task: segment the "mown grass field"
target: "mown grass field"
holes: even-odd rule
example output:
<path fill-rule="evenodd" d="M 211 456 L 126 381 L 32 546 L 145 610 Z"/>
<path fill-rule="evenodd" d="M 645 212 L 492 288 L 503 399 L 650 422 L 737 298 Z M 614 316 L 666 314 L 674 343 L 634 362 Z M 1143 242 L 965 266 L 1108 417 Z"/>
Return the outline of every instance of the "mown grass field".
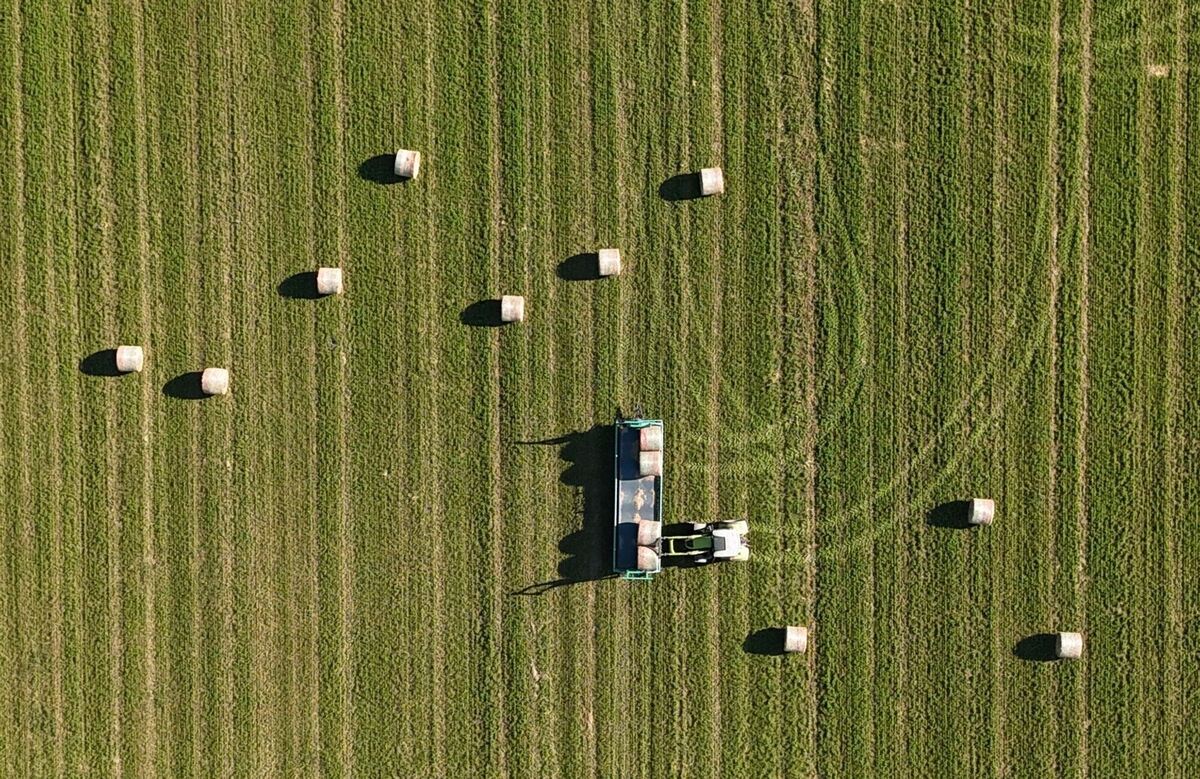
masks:
<path fill-rule="evenodd" d="M 1200 12 L 1186 0 L 896 3 L 763 0 L 222 3 L 9 1 L 0 10 L 0 326 L 0 768 L 2 776 L 144 775 L 581 776 L 1186 776 L 1199 763 L 1200 350 Z M 667 520 L 750 517 L 755 557 L 746 565 L 667 572 L 651 584 L 607 580 L 611 419 L 638 403 L 667 421 Z M 1044 664 L 1016 655 L 1020 639 L 1059 629 L 1087 635 L 1082 661 Z M 996 524 L 970 531 L 940 526 L 935 506 L 977 494 L 998 500 Z M 528 322 L 504 329 L 474 326 L 470 305 L 505 293 L 527 296 Z M 177 397 L 170 382 L 210 364 L 232 369 L 231 395 L 200 401 Z M 122 342 L 146 346 L 147 370 L 125 377 L 91 375 L 85 358 Z M 811 626 L 810 652 L 788 658 L 754 653 L 756 631 L 787 624 Z M 344 296 L 306 300 L 287 279 L 323 264 L 346 269 Z M 727 173 L 724 197 L 680 201 L 678 174 L 719 163 Z M 620 246 L 626 271 L 616 280 L 576 279 L 579 253 Z M 389 186 L 376 158 L 403 146 L 425 153 L 420 179 Z"/>

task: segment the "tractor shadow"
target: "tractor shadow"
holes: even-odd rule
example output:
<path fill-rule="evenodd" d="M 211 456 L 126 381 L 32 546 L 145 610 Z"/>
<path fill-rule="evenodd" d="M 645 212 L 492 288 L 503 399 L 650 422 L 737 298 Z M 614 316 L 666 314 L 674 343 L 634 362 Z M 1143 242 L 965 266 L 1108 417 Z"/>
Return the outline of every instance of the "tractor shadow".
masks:
<path fill-rule="evenodd" d="M 700 177 L 698 172 L 676 174 L 663 181 L 658 188 L 658 194 L 663 201 L 674 202 L 701 199 Z"/>
<path fill-rule="evenodd" d="M 193 371 L 176 376 L 165 384 L 162 389 L 163 394 L 172 398 L 186 400 L 200 400 L 209 397 L 202 391 L 201 384 L 202 371 Z"/>
<path fill-rule="evenodd" d="M 1013 654 L 1016 658 L 1027 661 L 1040 662 L 1052 662 L 1058 660 L 1057 653 L 1057 640 L 1055 635 L 1050 633 L 1040 633 L 1025 637 L 1018 641 L 1013 649 Z"/>
<path fill-rule="evenodd" d="M 592 281 L 601 279 L 599 271 L 598 256 L 597 252 L 589 252 L 574 255 L 562 261 L 557 268 L 557 274 L 560 279 L 567 281 Z"/>
<path fill-rule="evenodd" d="M 394 166 L 396 155 L 393 153 L 376 155 L 365 160 L 358 166 L 358 177 L 365 181 L 384 186 L 388 186 L 405 182 L 409 179 L 395 175 Z"/>
<path fill-rule="evenodd" d="M 79 371 L 87 376 L 104 377 L 113 377 L 125 375 L 116 368 L 116 350 L 111 348 L 97 351 L 81 359 L 79 363 Z"/>
<path fill-rule="evenodd" d="M 501 317 L 501 301 L 497 298 L 473 302 L 460 312 L 459 319 L 463 325 L 482 328 L 495 327 L 501 327 L 504 323 Z M 544 442 L 531 442 L 535 444 Z"/>
<path fill-rule="evenodd" d="M 763 656 L 780 656 L 784 654 L 785 629 L 776 627 L 756 630 L 748 634 L 742 645 L 743 651 L 748 654 Z"/>
<path fill-rule="evenodd" d="M 928 512 L 926 518 L 926 524 L 932 527 L 955 529 L 967 529 L 971 527 L 968 521 L 970 506 L 970 502 L 965 500 L 957 500 L 940 504 Z"/>
<path fill-rule="evenodd" d="M 317 273 L 313 271 L 306 271 L 291 275 L 282 281 L 277 288 L 279 296 L 287 299 L 312 300 L 324 297 L 317 292 Z"/>
<path fill-rule="evenodd" d="M 563 557 L 557 568 L 558 578 L 531 584 L 509 594 L 514 595 L 540 595 L 556 588 L 613 577 L 612 564 L 613 468 L 613 425 L 601 424 L 584 431 L 573 432 L 552 439 L 516 442 L 528 446 L 560 446 L 559 457 L 566 465 L 559 482 L 576 490 L 576 509 L 582 526 L 562 538 L 557 546 Z"/>

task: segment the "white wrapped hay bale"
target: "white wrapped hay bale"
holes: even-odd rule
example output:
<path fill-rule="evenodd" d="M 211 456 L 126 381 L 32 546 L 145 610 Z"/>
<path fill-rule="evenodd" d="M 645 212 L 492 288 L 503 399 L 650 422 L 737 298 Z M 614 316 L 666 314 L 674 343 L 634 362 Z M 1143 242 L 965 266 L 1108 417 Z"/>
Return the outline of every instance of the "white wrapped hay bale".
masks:
<path fill-rule="evenodd" d="M 340 268 L 328 267 L 322 267 L 317 270 L 316 284 L 318 294 L 324 296 L 340 294 L 343 290 L 342 271 Z"/>
<path fill-rule="evenodd" d="M 806 627 L 800 626 L 787 626 L 784 630 L 784 640 L 783 651 L 786 653 L 802 653 L 806 651 L 808 640 L 808 631 Z"/>
<path fill-rule="evenodd" d="M 639 472 L 641 476 L 661 476 L 663 467 L 662 451 L 641 451 L 638 458 L 639 466 Z"/>
<path fill-rule="evenodd" d="M 990 525 L 994 517 L 995 503 L 993 499 L 974 498 L 969 502 L 967 522 L 971 525 Z"/>
<path fill-rule="evenodd" d="M 204 394 L 209 395 L 224 395 L 228 392 L 229 382 L 229 370 L 222 368 L 207 368 L 202 372 L 201 379 L 201 389 Z"/>
<path fill-rule="evenodd" d="M 637 546 L 637 570 L 642 571 L 657 571 L 660 566 L 658 553 L 646 546 Z"/>
<path fill-rule="evenodd" d="M 637 520 L 637 544 L 641 546 L 652 546 L 658 542 L 661 537 L 661 522 L 650 520 Z"/>
<path fill-rule="evenodd" d="M 420 152 L 411 150 L 401 149 L 396 152 L 394 167 L 394 174 L 398 177 L 409 179 L 414 179 L 418 176 L 421 162 L 421 156 Z"/>
<path fill-rule="evenodd" d="M 505 323 L 522 322 L 525 316 L 525 302 L 523 296 L 516 296 L 506 295 L 501 297 L 500 306 L 500 320 Z"/>
<path fill-rule="evenodd" d="M 598 250 L 598 269 L 599 275 L 603 277 L 619 275 L 621 271 L 621 259 L 619 249 L 611 248 Z"/>
<path fill-rule="evenodd" d="M 722 168 L 716 167 L 713 168 L 705 168 L 700 171 L 700 191 L 703 196 L 709 196 L 724 193 L 724 181 Z"/>
<path fill-rule="evenodd" d="M 1056 634 L 1055 647 L 1055 651 L 1056 657 L 1063 659 L 1077 659 L 1081 657 L 1083 648 L 1083 638 L 1081 634 L 1076 632 L 1060 632 Z"/>
<path fill-rule="evenodd" d="M 142 347 L 131 345 L 120 345 L 116 350 L 115 362 L 117 371 L 124 373 L 135 372 L 139 372 L 143 369 L 144 361 L 144 353 Z"/>
<path fill-rule="evenodd" d="M 663 429 L 661 425 L 650 425 L 652 426 L 643 427 L 639 432 L 640 441 L 639 446 L 640 451 L 661 451 L 663 447 Z"/>

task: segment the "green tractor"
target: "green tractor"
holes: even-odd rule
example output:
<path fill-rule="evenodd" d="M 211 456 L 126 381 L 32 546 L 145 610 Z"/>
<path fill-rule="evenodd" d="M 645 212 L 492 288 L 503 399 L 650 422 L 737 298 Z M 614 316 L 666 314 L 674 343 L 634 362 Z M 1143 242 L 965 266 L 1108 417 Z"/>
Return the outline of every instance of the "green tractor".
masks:
<path fill-rule="evenodd" d="M 688 562 L 697 565 L 703 565 L 715 561 L 744 561 L 749 558 L 748 527 L 746 520 L 738 520 L 725 522 L 705 523 L 692 523 L 692 531 L 689 535 L 671 536 L 662 536 L 660 557 L 673 557 L 688 558 Z"/>

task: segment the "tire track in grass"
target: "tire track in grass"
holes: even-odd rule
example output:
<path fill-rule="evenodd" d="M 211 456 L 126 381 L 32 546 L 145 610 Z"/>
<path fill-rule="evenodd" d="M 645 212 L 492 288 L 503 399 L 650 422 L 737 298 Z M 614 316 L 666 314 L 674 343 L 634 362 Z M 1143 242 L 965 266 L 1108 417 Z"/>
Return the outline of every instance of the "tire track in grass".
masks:
<path fill-rule="evenodd" d="M 291 690 L 280 682 L 256 700 L 251 674 L 254 659 L 267 652 L 278 653 L 280 571 L 291 573 L 279 560 L 280 533 L 274 533 L 267 547 L 274 577 L 265 599 L 271 610 L 265 626 L 269 640 L 264 648 L 254 637 L 255 620 L 242 605 L 248 600 L 260 601 L 260 592 L 252 587 L 254 554 L 260 550 L 251 534 L 272 517 L 272 502 L 279 484 L 258 490 L 258 474 L 265 469 L 248 467 L 255 459 L 258 443 L 268 438 L 256 424 L 267 416 L 267 393 L 254 391 L 263 386 L 270 361 L 269 334 L 261 329 L 262 320 L 247 299 L 257 302 L 259 293 L 270 290 L 269 262 L 239 262 L 238 257 L 268 257 L 260 240 L 262 207 L 257 172 L 260 167 L 252 139 L 263 137 L 262 127 L 252 107 L 268 71 L 256 67 L 248 52 L 268 48 L 250 34 L 268 26 L 255 10 L 240 15 L 237 4 L 226 3 L 223 10 L 229 91 L 226 122 L 231 234 L 225 249 L 225 278 L 222 306 L 224 358 L 237 366 L 245 391 L 226 407 L 221 513 L 222 617 L 223 662 L 222 675 L 222 704 L 227 724 L 226 763 L 231 773 L 242 765 L 255 765 L 258 757 L 254 735 L 255 722 L 265 718 L 274 728 L 267 757 L 272 768 L 280 765 L 278 742 L 289 745 L 280 725 L 285 694 Z"/>
<path fill-rule="evenodd" d="M 1187 6 L 1183 0 L 1176 0 L 1174 6 L 1176 27 L 1172 63 L 1173 83 L 1170 120 L 1169 177 L 1169 231 L 1167 251 L 1164 413 L 1165 417 L 1164 476 L 1164 517 L 1171 519 L 1165 533 L 1165 572 L 1168 588 L 1166 607 L 1168 634 L 1164 643 L 1166 733 L 1164 754 L 1167 773 L 1173 776 L 1185 776 L 1183 744 L 1186 740 L 1182 714 L 1186 709 L 1185 679 L 1182 671 L 1187 615 L 1185 608 L 1183 586 L 1185 572 L 1180 549 L 1187 517 L 1175 508 L 1186 504 L 1180 497 L 1178 451 L 1185 446 L 1178 432 L 1177 416 L 1182 417 L 1179 398 L 1184 372 L 1182 356 L 1184 340 L 1182 319 L 1184 304 L 1181 292 L 1181 267 L 1186 272 L 1187 260 L 1184 254 L 1184 233 L 1185 215 L 1183 188 L 1188 166 L 1185 103 Z"/>
<path fill-rule="evenodd" d="M 303 623 L 305 635 L 301 643 L 305 657 L 304 677 L 307 688 L 304 717 L 306 721 L 307 740 L 298 737 L 292 748 L 302 750 L 302 760 L 297 761 L 309 775 L 321 775 L 322 734 L 321 697 L 322 648 L 321 635 L 320 551 L 321 503 L 316 493 L 323 483 L 317 430 L 309 433 L 306 465 L 312 484 L 307 524 L 298 540 L 299 549 L 292 552 L 301 562 L 303 614 L 297 621 Z M 316 148 L 315 91 L 314 56 L 312 42 L 317 34 L 312 6 L 304 2 L 303 19 L 304 37 L 300 58 L 303 75 L 304 127 L 311 128 L 305 140 Z M 305 167 L 302 196 L 304 205 L 306 242 L 304 256 L 309 267 L 321 264 L 317 244 L 318 227 L 316 218 L 317 204 L 314 165 Z M 305 386 L 309 396 L 308 410 L 314 420 L 320 418 L 316 351 L 319 347 L 316 316 L 308 316 L 305 323 L 309 331 L 311 352 L 306 365 Z M 293 690 L 292 695 L 299 699 L 299 691 Z"/>
<path fill-rule="evenodd" d="M 28 419 L 28 382 L 24 355 L 28 354 L 25 300 L 25 267 L 27 260 L 25 218 L 27 203 L 25 163 L 24 78 L 23 48 L 24 30 L 21 3 L 13 0 L 6 11 L 10 24 L 0 25 L 0 33 L 11 39 L 10 101 L 6 98 L 0 118 L 4 138 L 10 139 L 11 152 L 4 155 L 6 176 L 12 183 L 4 188 L 13 197 L 5 197 L 7 238 L 0 238 L 8 248 L 11 296 L 5 295 L 4 329 L 10 334 L 13 353 L 23 357 L 3 369 L 4 383 L 14 388 L 0 403 L 4 415 L 0 430 L 4 456 L 3 497 L 6 505 L 27 507 L 31 493 L 27 436 L 23 434 L 24 420 Z M 20 701 L 28 699 L 28 676 L 22 672 L 24 635 L 20 615 L 27 614 L 24 579 L 20 574 L 19 556 L 13 552 L 23 547 L 30 531 L 26 511 L 5 513 L 2 538 L 5 551 L 4 582 L 0 589 L 3 599 L 6 645 L 0 659 L 3 669 L 3 697 L 13 705 L 0 706 L 3 765 L 5 775 L 16 776 L 28 767 Z"/>
<path fill-rule="evenodd" d="M 114 303 L 116 298 L 113 265 L 113 233 L 116 207 L 112 193 L 113 170 L 112 123 L 109 97 L 113 89 L 107 45 L 109 36 L 104 26 L 109 14 L 107 2 L 88 4 L 83 19 L 87 35 L 82 62 L 94 63 L 96 83 L 84 115 L 94 119 L 94 126 L 87 128 L 95 141 L 95 149 L 89 170 L 96 178 L 93 189 L 97 201 L 98 220 L 94 226 L 99 235 L 99 263 L 97 279 L 104 304 L 101 326 L 106 335 L 115 331 Z M 112 397 L 105 397 L 103 416 L 103 443 L 105 511 L 105 528 L 107 644 L 108 681 L 110 695 L 108 717 L 108 762 L 112 775 L 123 775 L 124 769 L 123 749 L 125 714 L 123 703 L 125 652 L 121 609 L 124 585 L 121 563 L 122 525 L 116 496 L 119 482 L 117 457 L 111 439 L 116 430 L 116 417 Z M 58 418 L 56 404 L 51 404 L 53 420 Z"/>
<path fill-rule="evenodd" d="M 61 382 L 52 377 L 47 386 L 49 461 L 55 504 L 46 522 L 50 527 L 51 589 L 50 661 L 53 756 L 55 774 L 61 776 L 67 773 L 65 706 L 63 690 L 63 668 L 65 660 L 63 591 L 64 587 L 64 538 L 70 530 L 79 526 L 78 501 L 63 495 L 72 492 L 70 485 L 78 491 L 82 481 L 79 468 L 83 447 L 81 441 L 78 384 L 74 381 Z M 61 267 L 52 262 L 47 262 L 47 311 L 65 312 L 62 322 L 56 322 L 51 331 L 59 336 L 59 344 L 50 337 L 45 357 L 60 375 L 75 378 L 73 372 L 67 373 L 68 360 L 62 356 L 80 342 L 79 277 L 76 270 L 79 256 L 74 203 L 71 191 L 62 207 L 65 218 L 65 252 L 71 261 L 63 264 L 66 287 L 65 295 L 58 274 Z M 76 137 L 77 119 L 73 103 L 67 111 L 67 135 L 73 142 Z M 65 169 L 75 170 L 76 146 L 72 143 L 68 154 L 55 154 L 55 161 L 66 160 Z M 64 462 L 72 460 L 72 453 L 63 453 L 65 437 L 73 448 L 75 464 L 73 479 L 65 472 Z M 76 389 L 63 401 L 62 392 L 64 387 Z M 48 298 L 51 292 L 60 293 L 59 299 L 53 302 Z M 71 89 L 65 93 L 74 97 L 74 76 L 72 72 Z M 64 415 L 69 433 L 64 437 L 62 430 Z M 60 180 L 65 177 L 51 173 L 52 178 Z"/>
<path fill-rule="evenodd" d="M 142 737 L 139 742 L 139 762 L 142 776 L 157 775 L 163 769 L 158 763 L 158 731 L 157 702 L 158 669 L 157 656 L 157 595 L 158 583 L 154 517 L 155 513 L 153 448 L 151 442 L 154 386 L 147 377 L 140 382 L 139 428 L 142 477 L 140 486 L 142 510 L 141 566 L 145 605 L 142 654 L 145 665 L 145 687 L 134 720 Z M 134 73 L 132 82 L 134 107 L 136 219 L 138 242 L 138 267 L 139 343 L 151 344 L 155 312 L 151 292 L 152 278 L 148 198 L 147 147 L 149 143 L 146 114 L 145 63 L 145 38 L 141 3 L 131 13 L 132 24 Z"/>
<path fill-rule="evenodd" d="M 435 587 L 431 594 L 432 658 L 432 758 L 430 764 L 437 776 L 447 764 L 447 653 L 445 643 L 446 613 L 442 587 Z M 423 502 L 430 512 L 430 572 L 434 581 L 440 581 L 446 570 L 443 527 L 444 519 L 443 497 L 438 485 L 441 472 L 442 456 L 439 448 L 434 459 L 422 458 L 419 465 Z M 442 289 L 440 273 L 439 212 L 433 205 L 439 201 L 440 171 L 428 168 L 425 179 L 425 232 L 424 236 L 426 265 L 418 275 L 431 285 L 434 300 L 438 298 Z M 436 6 L 434 0 L 426 0 L 425 9 L 424 105 L 427 124 L 426 135 L 432 144 L 440 125 L 431 118 L 439 116 L 435 74 L 435 48 L 443 29 L 435 26 Z M 440 345 L 430 326 L 420 328 L 419 342 L 425 355 L 429 379 L 426 392 L 441 386 Z M 421 451 L 434 451 L 433 440 L 441 429 L 439 403 L 436 396 L 422 394 L 422 406 L 425 410 L 425 425 L 420 426 Z M 433 164 L 437 165 L 437 150 L 435 146 Z"/>
<path fill-rule="evenodd" d="M 1006 65 L 1009 60 L 1010 39 L 1008 29 L 1013 11 L 1011 3 L 1006 2 L 997 8 L 993 17 L 991 63 L 993 82 L 992 109 L 991 202 L 992 266 L 1001 269 L 1012 250 L 1005 229 L 1006 205 L 1012 196 L 1006 164 L 1015 156 L 1008 126 L 1011 119 L 1011 80 Z M 1010 655 L 1011 636 L 1015 629 L 1004 606 L 1008 601 L 1010 572 L 1006 566 L 994 563 L 990 567 L 991 647 L 990 668 L 991 698 L 990 721 L 991 729 L 990 762 L 993 775 L 999 776 L 1008 768 L 1007 712 L 1005 704 L 1006 662 Z M 997 298 L 998 285 L 993 284 L 989 296 L 990 327 L 995 331 L 1004 320 L 1003 305 Z M 1003 412 L 1002 395 L 993 391 L 989 405 L 989 419 L 999 419 Z M 998 542 L 992 546 L 993 559 L 1006 557 L 1007 549 Z M 992 359 L 1001 363 L 999 353 Z"/>
<path fill-rule="evenodd" d="M 1159 227 L 1155 206 L 1158 119 L 1154 85 L 1145 74 L 1154 61 L 1154 44 L 1147 29 L 1149 2 L 1139 3 L 1136 61 L 1140 66 L 1134 79 L 1135 113 L 1133 132 L 1136 191 L 1133 225 L 1128 226 L 1134 246 L 1132 261 L 1131 320 L 1132 339 L 1130 423 L 1128 435 L 1133 473 L 1129 519 L 1134 529 L 1130 627 L 1129 644 L 1134 700 L 1155 703 L 1131 706 L 1134 729 L 1124 746 L 1132 767 L 1162 776 L 1161 764 L 1151 753 L 1150 747 L 1158 738 L 1166 691 L 1159 688 L 1158 667 L 1149 644 L 1162 634 L 1151 626 L 1149 612 L 1162 595 L 1152 595 L 1150 580 L 1158 580 L 1151 568 L 1156 502 L 1150 481 L 1157 481 L 1151 439 L 1157 431 L 1154 403 L 1158 398 L 1155 384 L 1157 364 L 1152 357 L 1158 350 L 1156 327 L 1157 281 L 1151 279 L 1157 269 L 1157 248 L 1154 244 Z"/>
<path fill-rule="evenodd" d="M 787 423 L 785 460 L 801 463 L 799 485 L 786 484 L 784 504 L 799 503 L 802 523 L 798 536 L 803 544 L 803 570 L 802 599 L 809 605 L 806 623 L 811 625 L 818 582 L 816 532 L 816 442 L 818 436 L 816 378 L 816 227 L 815 222 L 818 138 L 815 116 L 819 100 L 819 84 L 815 74 L 818 37 L 816 13 L 811 0 L 787 3 L 780 14 L 790 21 L 783 34 L 780 68 L 781 130 L 780 226 L 783 282 L 780 299 L 784 337 L 784 404 Z M 780 693 L 785 702 L 782 719 L 785 729 L 781 742 L 788 743 L 797 735 L 804 748 L 785 757 L 784 774 L 817 774 L 817 665 L 821 656 L 819 627 L 815 627 L 804 659 L 807 669 L 803 678 L 785 678 Z M 803 715 L 797 710 L 799 700 L 804 702 Z M 795 735 L 792 728 L 803 730 Z"/>
<path fill-rule="evenodd" d="M 1059 492 L 1058 475 L 1060 466 L 1059 447 L 1059 397 L 1058 372 L 1060 355 L 1058 310 L 1061 278 L 1059 251 L 1060 234 L 1059 211 L 1060 154 L 1059 150 L 1060 64 L 1062 58 L 1061 11 L 1059 0 L 1049 0 L 1049 52 L 1047 114 L 1046 169 L 1049 173 L 1047 206 L 1048 218 L 1047 246 L 1048 264 L 1047 359 L 1048 377 L 1043 389 L 1048 416 L 1045 427 L 1046 448 L 1045 519 L 1042 523 L 1041 548 L 1047 561 L 1053 561 L 1051 574 L 1040 576 L 1042 602 L 1049 605 L 1045 624 L 1057 626 L 1060 620 L 1054 592 L 1055 579 L 1053 569 L 1058 567 L 1060 551 L 1056 546 L 1056 531 Z M 1060 695 L 1059 684 L 1053 683 L 1041 687 L 1043 694 L 1041 705 L 1043 711 L 1052 711 Z M 1057 717 L 1047 717 L 1044 744 L 1058 744 L 1059 722 Z"/>
<path fill-rule="evenodd" d="M 354 710 L 353 706 L 354 672 L 352 639 L 355 614 L 354 591 L 354 553 L 350 511 L 347 432 L 345 419 L 349 406 L 350 383 L 347 353 L 351 351 L 347 339 L 348 331 L 344 306 L 339 306 L 337 314 L 339 357 L 337 368 L 337 385 L 339 389 L 335 411 L 337 422 L 337 444 L 339 479 L 338 490 L 338 598 L 340 606 L 338 659 L 341 712 L 339 755 L 342 772 L 350 777 L 357 773 L 354 758 Z M 333 0 L 331 14 L 334 65 L 333 98 L 337 117 L 334 134 L 334 156 L 338 164 L 336 170 L 347 170 L 345 140 L 347 98 L 344 80 L 345 0 Z M 344 269 L 348 268 L 347 215 L 344 179 L 339 178 L 335 187 L 336 239 L 338 266 Z"/>
<path fill-rule="evenodd" d="M 246 215 L 240 186 L 241 166 L 237 153 L 238 135 L 236 124 L 238 111 L 237 96 L 241 79 L 237 69 L 239 39 L 231 3 L 223 0 L 219 8 L 219 50 L 216 67 L 220 73 L 222 101 L 218 115 L 219 127 L 213 129 L 220 155 L 217 162 L 220 209 L 220 226 L 217 230 L 217 259 L 219 269 L 217 315 L 220 343 L 219 352 L 220 364 L 230 368 L 233 387 L 242 364 L 240 359 L 233 359 L 232 304 L 233 269 Z M 221 427 L 218 461 L 219 485 L 215 499 L 217 518 L 218 591 L 216 595 L 219 623 L 217 685 L 216 694 L 219 712 L 218 751 L 222 776 L 233 776 L 236 763 L 234 695 L 234 643 L 235 637 L 233 580 L 234 574 L 232 472 L 231 454 L 234 446 L 234 420 L 238 401 L 235 393 L 220 407 Z"/>
<path fill-rule="evenodd" d="M 718 453 L 720 434 L 720 397 L 722 370 L 722 252 L 721 239 L 724 234 L 723 209 L 715 208 L 698 222 L 708 226 L 709 268 L 705 275 L 711 289 L 712 301 L 706 313 L 709 325 L 704 356 L 709 362 L 704 410 L 708 434 L 704 449 L 704 459 L 707 464 L 705 477 L 706 521 L 717 520 L 721 503 Z M 722 774 L 722 763 L 726 746 L 721 738 L 722 700 L 720 636 L 722 609 L 716 580 L 711 578 L 706 584 L 709 608 L 705 609 L 703 642 L 708 654 L 709 676 L 707 692 L 709 699 L 710 717 L 707 738 L 709 749 L 708 767 L 716 774 Z M 710 83 L 708 101 L 711 114 L 710 145 L 711 161 L 704 161 L 705 166 L 724 166 L 724 123 L 721 87 L 722 83 L 723 63 L 721 0 L 709 0 L 709 13 L 707 35 Z M 697 47 L 703 57 L 705 46 Z M 688 295 L 689 301 L 700 297 Z M 704 66 L 697 64 L 697 71 Z"/>
<path fill-rule="evenodd" d="M 206 760 L 204 735 L 207 731 L 204 704 L 205 660 L 202 650 L 203 639 L 202 576 L 206 555 L 201 533 L 200 466 L 203 462 L 203 446 L 198 425 L 189 418 L 185 424 L 188 434 L 187 510 L 189 537 L 188 561 L 189 599 L 189 704 L 190 746 L 191 770 L 198 773 L 213 770 L 213 763 Z M 192 14 L 184 76 L 189 79 L 184 131 L 191 148 L 184 155 L 184 179 L 193 183 L 188 224 L 202 226 L 201 181 L 198 162 L 202 153 L 200 109 L 201 74 L 200 55 L 200 14 Z M 202 303 L 200 293 L 203 286 L 199 268 L 206 247 L 204 237 L 196 231 L 184 258 L 184 267 L 193 268 L 185 297 L 185 308 L 189 311 L 199 311 Z M 193 331 L 188 334 L 186 350 L 190 360 L 197 358 L 197 341 Z"/>
<path fill-rule="evenodd" d="M 488 705 L 483 718 L 487 734 L 488 764 L 500 777 L 507 775 L 507 737 L 504 720 L 505 702 L 505 676 L 503 666 L 503 649 L 502 592 L 503 570 L 500 511 L 502 475 L 500 460 L 500 395 L 501 391 L 500 338 L 490 338 L 489 342 L 488 373 L 489 396 L 485 415 L 492 422 L 487 432 L 488 474 L 488 527 L 486 547 L 490 574 L 485 582 L 487 626 L 487 650 L 484 675 Z M 489 257 L 500 257 L 501 236 L 503 231 L 500 182 L 502 177 L 499 97 L 500 83 L 498 68 L 500 54 L 498 29 L 500 25 L 498 0 L 490 0 L 484 13 L 485 39 L 485 58 L 488 63 L 487 109 L 488 143 L 488 218 L 486 234 Z M 499 282 L 497 263 L 488 263 L 488 286 L 495 290 Z"/>
<path fill-rule="evenodd" d="M 1081 204 L 1077 211 L 1078 223 L 1079 266 L 1076 281 L 1078 297 L 1078 360 L 1076 380 L 1079 398 L 1078 419 L 1074 444 L 1076 467 L 1076 481 L 1074 487 L 1076 542 L 1073 584 L 1075 599 L 1074 620 L 1078 630 L 1088 637 L 1087 612 L 1087 556 L 1088 512 L 1087 493 L 1088 463 L 1087 440 L 1089 380 L 1089 264 L 1091 249 L 1091 215 L 1092 201 L 1090 181 L 1091 158 L 1090 133 L 1093 22 L 1091 0 L 1082 0 L 1080 11 L 1080 120 L 1077 168 L 1079 172 L 1078 195 Z M 1090 722 L 1088 697 L 1089 661 L 1086 655 L 1082 659 L 1082 672 L 1075 676 L 1075 718 L 1079 728 L 1077 759 L 1081 775 L 1086 776 L 1090 767 L 1088 741 Z"/>

